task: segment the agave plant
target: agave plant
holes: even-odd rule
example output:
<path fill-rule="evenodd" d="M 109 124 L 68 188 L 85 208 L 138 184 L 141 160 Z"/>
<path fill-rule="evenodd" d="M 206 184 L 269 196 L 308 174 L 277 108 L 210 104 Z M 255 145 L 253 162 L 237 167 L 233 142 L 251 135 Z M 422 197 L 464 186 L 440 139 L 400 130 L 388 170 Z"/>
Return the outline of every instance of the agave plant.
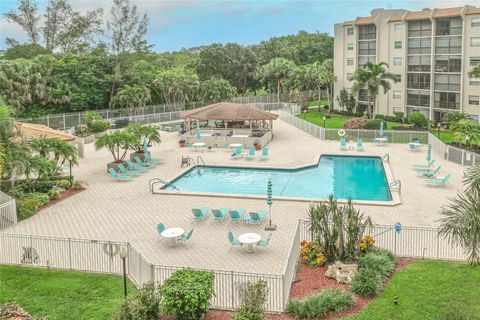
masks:
<path fill-rule="evenodd" d="M 147 147 L 154 143 L 160 143 L 161 139 L 157 129 L 151 126 L 140 124 L 130 124 L 126 129 L 126 131 L 134 136 L 136 140 L 129 147 L 138 153 L 144 153 L 143 147 L 144 141 L 146 138 Z"/>

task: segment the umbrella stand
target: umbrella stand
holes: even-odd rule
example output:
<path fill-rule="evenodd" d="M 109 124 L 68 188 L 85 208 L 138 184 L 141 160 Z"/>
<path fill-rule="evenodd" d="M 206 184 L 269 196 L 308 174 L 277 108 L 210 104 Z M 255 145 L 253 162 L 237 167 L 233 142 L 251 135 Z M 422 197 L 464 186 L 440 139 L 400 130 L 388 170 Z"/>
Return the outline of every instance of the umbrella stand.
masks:
<path fill-rule="evenodd" d="M 267 204 L 269 207 L 269 224 L 265 226 L 265 230 L 267 230 L 271 231 L 276 230 L 276 225 L 272 224 L 271 215 L 271 207 L 273 202 L 272 199 L 272 185 L 271 180 L 268 180 L 267 189 Z"/>

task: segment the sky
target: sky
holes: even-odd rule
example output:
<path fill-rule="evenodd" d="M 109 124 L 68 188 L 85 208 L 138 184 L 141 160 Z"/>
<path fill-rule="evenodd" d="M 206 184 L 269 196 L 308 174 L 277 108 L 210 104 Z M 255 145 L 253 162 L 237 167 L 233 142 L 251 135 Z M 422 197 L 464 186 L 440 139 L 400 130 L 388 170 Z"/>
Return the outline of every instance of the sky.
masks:
<path fill-rule="evenodd" d="M 147 36 L 148 42 L 154 45 L 153 50 L 159 52 L 180 50 L 186 48 L 215 43 L 223 43 L 234 42 L 246 45 L 258 43 L 271 37 L 292 34 L 302 30 L 310 32 L 325 32 L 333 34 L 333 24 L 348 20 L 352 20 L 358 16 L 368 16 L 372 8 L 401 8 L 409 10 L 420 10 L 424 8 L 463 6 L 467 4 L 480 6 L 480 0 L 403 0 L 396 1 L 336 0 L 326 1 L 322 0 L 310 1 L 292 0 L 288 1 L 272 0 L 255 1 L 251 0 L 238 1 L 214 0 L 169 1 L 161 0 L 130 0 L 138 6 L 139 12 L 146 13 L 150 20 Z M 0 0 L 0 49 L 5 49 L 5 37 L 11 37 L 23 43 L 26 39 L 20 27 L 7 21 L 3 14 L 16 8 L 18 0 Z M 104 9 L 104 19 L 108 20 L 112 0 L 69 0 L 75 10 L 84 11 L 92 10 L 100 7 Z M 37 0 L 42 15 L 46 6 L 47 0 Z"/>

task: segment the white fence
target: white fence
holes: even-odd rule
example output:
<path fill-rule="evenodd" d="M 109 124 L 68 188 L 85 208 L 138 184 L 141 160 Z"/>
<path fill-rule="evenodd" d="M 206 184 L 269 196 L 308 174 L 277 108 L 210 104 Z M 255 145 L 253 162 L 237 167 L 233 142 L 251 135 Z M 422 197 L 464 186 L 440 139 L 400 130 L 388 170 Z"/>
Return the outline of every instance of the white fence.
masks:
<path fill-rule="evenodd" d="M 444 159 L 454 162 L 463 166 L 472 166 L 480 163 L 480 154 L 475 153 L 470 151 L 452 146 L 444 143 L 433 134 L 429 132 L 428 137 L 428 141 L 432 146 L 432 150 L 439 155 Z"/>
<path fill-rule="evenodd" d="M 0 191 L 0 230 L 4 229 L 16 224 L 17 222 L 16 204 L 15 199 Z"/>

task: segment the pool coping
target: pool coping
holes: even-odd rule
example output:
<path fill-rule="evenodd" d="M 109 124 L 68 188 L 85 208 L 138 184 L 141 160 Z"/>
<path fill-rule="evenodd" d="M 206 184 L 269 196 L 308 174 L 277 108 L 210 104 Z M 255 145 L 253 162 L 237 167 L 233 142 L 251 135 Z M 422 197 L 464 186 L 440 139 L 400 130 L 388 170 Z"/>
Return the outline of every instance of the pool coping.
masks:
<path fill-rule="evenodd" d="M 319 165 L 318 164 L 322 155 L 323 156 L 354 156 L 382 158 L 381 156 L 361 152 L 361 154 L 329 153 L 322 153 L 315 157 L 315 161 L 310 164 L 290 167 L 274 166 L 254 166 L 246 165 L 250 162 L 248 160 L 241 165 L 227 165 L 221 164 L 206 165 L 206 167 L 242 168 L 272 170 L 297 170 Z M 208 192 L 202 192 L 180 191 L 161 189 L 155 190 L 154 194 L 177 195 L 183 195 L 205 197 L 212 197 L 246 199 L 261 200 L 265 200 L 267 196 L 252 195 L 248 194 L 231 194 Z M 402 204 L 400 191 L 389 191 L 393 200 L 387 201 L 357 200 L 351 200 L 352 204 L 361 205 L 384 206 L 390 207 Z M 272 196 L 272 199 L 279 201 L 287 201 L 315 203 L 328 201 L 328 198 L 310 198 L 296 197 Z M 388 185 L 395 180 L 389 162 L 382 160 L 382 161 Z M 166 180 L 169 184 L 176 180 L 188 171 L 193 170 L 196 166 L 190 166 L 181 171 L 174 178 Z M 337 199 L 337 203 L 348 203 L 348 199 Z"/>

